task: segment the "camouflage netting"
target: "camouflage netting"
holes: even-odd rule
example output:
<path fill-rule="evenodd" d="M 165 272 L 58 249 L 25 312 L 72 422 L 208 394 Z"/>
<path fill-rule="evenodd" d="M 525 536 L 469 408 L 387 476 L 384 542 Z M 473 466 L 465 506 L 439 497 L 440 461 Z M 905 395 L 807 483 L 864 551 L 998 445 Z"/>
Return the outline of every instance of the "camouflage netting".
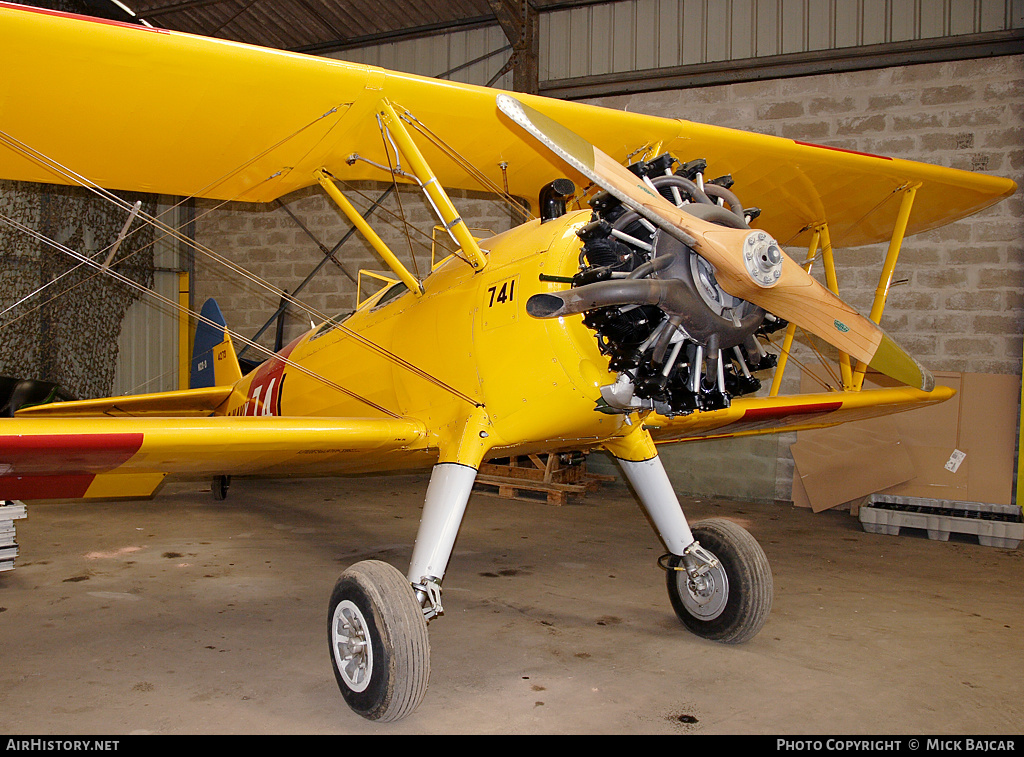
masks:
<path fill-rule="evenodd" d="M 142 293 L 73 259 L 65 253 L 12 228 L 0 218 L 0 310 L 4 310 L 49 282 L 56 282 L 0 317 L 0 375 L 41 379 L 58 383 L 69 393 L 80 398 L 107 396 L 112 392 L 121 326 L 127 309 Z M 127 212 L 84 189 L 0 181 L 0 216 L 12 219 L 80 253 L 102 261 L 127 219 Z M 136 220 L 117 253 L 113 269 L 147 288 L 153 286 L 153 229 Z M 142 199 L 142 213 L 154 213 L 155 199 L 145 195 L 120 195 L 130 204 Z"/>

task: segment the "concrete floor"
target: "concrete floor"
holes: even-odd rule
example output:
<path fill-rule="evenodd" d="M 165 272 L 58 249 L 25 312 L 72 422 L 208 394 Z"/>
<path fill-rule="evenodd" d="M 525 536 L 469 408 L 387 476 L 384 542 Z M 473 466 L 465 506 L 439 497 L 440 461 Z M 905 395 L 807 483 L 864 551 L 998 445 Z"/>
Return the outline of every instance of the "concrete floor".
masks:
<path fill-rule="evenodd" d="M 326 601 L 339 571 L 356 560 L 381 557 L 406 570 L 427 477 L 408 476 L 285 482 L 234 481 L 227 502 L 215 502 L 203 485 L 173 485 L 152 502 L 29 504 L 29 518 L 16 522 L 21 553 L 14 572 L 0 574 L 0 732 L 24 734 L 284 734 L 289 733 L 414 734 L 471 733 L 532 734 L 1020 734 L 1024 709 L 1023 549 L 1006 550 L 969 543 L 866 534 L 847 513 L 812 513 L 783 506 L 702 500 L 685 503 L 690 520 L 724 515 L 750 528 L 769 556 L 775 579 L 774 611 L 761 635 L 743 646 L 723 646 L 689 635 L 674 617 L 656 561 L 662 549 L 627 488 L 611 483 L 581 503 L 563 507 L 473 495 L 445 584 L 445 616 L 431 623 L 432 677 L 425 701 L 413 716 L 395 725 L 372 724 L 350 713 L 333 683 L 326 642 Z"/>

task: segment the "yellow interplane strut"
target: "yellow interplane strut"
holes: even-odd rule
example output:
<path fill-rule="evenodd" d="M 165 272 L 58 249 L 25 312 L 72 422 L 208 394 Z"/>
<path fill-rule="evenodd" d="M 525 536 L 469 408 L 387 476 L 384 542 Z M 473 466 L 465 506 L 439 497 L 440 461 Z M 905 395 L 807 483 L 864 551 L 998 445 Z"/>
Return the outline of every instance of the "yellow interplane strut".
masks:
<path fill-rule="evenodd" d="M 904 188 L 904 192 L 885 260 L 883 266 L 869 318 L 879 325 L 885 307 L 895 267 L 907 229 L 917 190 L 922 184 L 918 182 Z M 866 370 L 866 366 L 862 363 L 858 363 L 854 376 L 854 386 L 858 389 L 862 386 Z"/>
<path fill-rule="evenodd" d="M 408 270 L 345 196 L 337 187 L 332 179 L 324 170 L 315 171 L 315 177 L 327 193 L 391 269 L 409 289 L 419 295 L 423 293 L 422 285 Z"/>
<path fill-rule="evenodd" d="M 377 110 L 383 124 L 393 136 L 424 191 L 434 206 L 443 224 L 463 250 L 470 265 L 476 270 L 481 270 L 487 265 L 487 260 L 469 229 L 457 211 L 444 189 L 440 184 L 397 113 L 385 97 L 379 101 Z"/>
<path fill-rule="evenodd" d="M 775 371 L 773 375 L 773 381 L 768 395 L 774 397 L 778 396 L 784 373 L 795 336 L 796 324 L 790 323 L 787 326 Z M 808 256 L 802 265 L 809 274 L 817 255 L 822 236 L 822 229 L 827 225 L 821 224 L 813 227 L 812 236 L 808 249 Z"/>
<path fill-rule="evenodd" d="M 821 250 L 825 272 L 827 286 L 834 294 L 838 295 L 839 291 L 831 239 L 827 223 L 823 223 L 816 231 L 819 235 Z M 839 357 L 843 386 L 847 391 L 853 387 L 853 381 L 850 358 L 847 353 L 840 352 Z"/>

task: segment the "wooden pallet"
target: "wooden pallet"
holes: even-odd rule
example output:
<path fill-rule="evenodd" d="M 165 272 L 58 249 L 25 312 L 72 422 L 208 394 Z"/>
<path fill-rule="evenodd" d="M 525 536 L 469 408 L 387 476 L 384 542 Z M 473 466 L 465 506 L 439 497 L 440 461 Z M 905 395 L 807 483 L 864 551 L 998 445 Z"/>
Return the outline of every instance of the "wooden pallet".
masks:
<path fill-rule="evenodd" d="M 482 465 L 475 482 L 477 491 L 505 498 L 533 501 L 545 501 L 554 505 L 568 505 L 571 496 L 582 497 L 605 482 L 615 480 L 614 476 L 587 473 L 585 460 L 574 461 L 566 464 L 559 453 L 541 453 L 488 462 Z"/>

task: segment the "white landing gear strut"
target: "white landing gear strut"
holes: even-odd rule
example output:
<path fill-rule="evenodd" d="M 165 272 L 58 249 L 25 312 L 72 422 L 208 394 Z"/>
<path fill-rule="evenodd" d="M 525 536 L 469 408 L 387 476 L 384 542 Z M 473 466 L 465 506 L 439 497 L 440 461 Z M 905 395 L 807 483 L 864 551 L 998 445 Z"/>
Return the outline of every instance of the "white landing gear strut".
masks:
<path fill-rule="evenodd" d="M 433 468 L 425 499 L 419 530 L 410 565 L 408 577 L 424 607 L 424 613 L 428 620 L 442 613 L 443 609 L 440 602 L 440 582 L 444 576 L 475 480 L 477 473 L 475 468 L 457 463 L 439 463 Z"/>
<path fill-rule="evenodd" d="M 711 519 L 697 523 L 691 530 L 659 456 L 637 462 L 619 459 L 620 465 L 669 552 L 660 563 L 667 571 L 667 587 L 672 606 L 680 620 L 689 630 L 704 638 L 727 643 L 739 643 L 751 639 L 763 626 L 771 609 L 773 590 L 771 570 L 763 550 L 749 533 L 731 521 L 723 519 Z"/>
<path fill-rule="evenodd" d="M 460 463 L 439 463 L 433 467 L 408 577 L 384 561 L 361 561 L 345 571 L 335 585 L 328 611 L 330 649 L 336 680 L 345 700 L 354 711 L 371 720 L 396 721 L 414 712 L 426 692 L 430 669 L 430 658 L 427 620 L 441 614 L 440 583 L 444 575 L 478 470 Z"/>

